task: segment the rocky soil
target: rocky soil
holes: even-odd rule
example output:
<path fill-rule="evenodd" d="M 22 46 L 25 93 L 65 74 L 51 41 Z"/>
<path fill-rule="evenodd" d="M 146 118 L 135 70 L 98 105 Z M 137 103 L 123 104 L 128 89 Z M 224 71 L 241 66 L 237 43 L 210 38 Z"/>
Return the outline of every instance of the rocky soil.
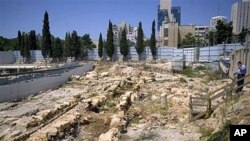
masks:
<path fill-rule="evenodd" d="M 164 140 L 173 141 L 191 141 L 200 140 L 201 135 L 201 129 L 207 121 L 201 120 L 194 123 L 189 123 L 189 109 L 188 105 L 189 101 L 189 96 L 202 95 L 207 95 L 207 93 L 226 84 L 229 80 L 215 81 L 208 83 L 204 83 L 204 77 L 191 78 L 178 74 L 173 75 L 169 72 L 152 72 L 136 67 L 137 64 L 129 65 L 125 63 L 106 64 L 98 63 L 93 71 L 87 73 L 83 76 L 73 76 L 71 81 L 57 89 L 41 92 L 37 96 L 32 96 L 20 102 L 10 103 L 0 103 L 0 140 L 26 140 L 30 141 L 61 140 L 80 140 L 115 141 L 119 140 L 130 141 L 138 141 L 143 140 L 160 141 Z M 155 63 L 151 66 L 162 68 L 169 71 L 171 63 Z"/>

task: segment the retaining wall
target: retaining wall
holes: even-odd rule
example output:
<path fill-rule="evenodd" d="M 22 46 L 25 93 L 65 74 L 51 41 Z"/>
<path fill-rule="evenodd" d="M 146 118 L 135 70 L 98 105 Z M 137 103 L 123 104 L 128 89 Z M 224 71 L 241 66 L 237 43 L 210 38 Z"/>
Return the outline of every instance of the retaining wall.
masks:
<path fill-rule="evenodd" d="M 61 85 L 66 83 L 71 75 L 80 75 L 93 69 L 93 64 L 91 63 L 87 63 L 82 66 L 68 71 L 56 76 L 49 76 L 31 80 L 23 81 L 16 83 L 13 84 L 0 86 L 0 102 L 5 102 L 10 101 L 19 100 L 23 98 L 27 97 L 31 95 L 37 94 L 38 92 L 42 91 L 59 87 Z"/>
<path fill-rule="evenodd" d="M 15 56 L 13 52 L 11 51 L 0 51 L 0 64 L 11 64 L 15 63 L 16 59 L 15 61 Z"/>

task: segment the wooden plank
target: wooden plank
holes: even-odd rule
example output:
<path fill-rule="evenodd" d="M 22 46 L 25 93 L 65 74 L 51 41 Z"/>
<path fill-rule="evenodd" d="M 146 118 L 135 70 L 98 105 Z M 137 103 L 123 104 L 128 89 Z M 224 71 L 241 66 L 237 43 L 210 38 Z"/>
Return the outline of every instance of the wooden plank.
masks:
<path fill-rule="evenodd" d="M 226 89 L 229 85 L 229 88 L 234 90 L 238 88 L 239 87 L 244 86 L 250 83 L 248 82 L 242 85 L 235 88 L 232 87 L 238 82 L 250 76 L 250 74 L 249 74 L 244 77 L 232 83 L 226 85 L 212 92 L 212 94 L 217 92 L 221 90 L 223 90 L 223 91 L 211 97 L 211 101 L 212 101 L 226 94 L 224 93 L 229 91 L 225 90 L 225 87 Z M 197 111 L 199 110 L 195 110 L 194 111 L 193 106 L 198 106 L 202 107 L 203 106 L 208 106 L 204 104 L 195 103 L 191 103 L 194 101 L 191 100 L 196 99 L 206 99 L 208 98 L 198 97 L 190 97 L 190 104 L 191 104 L 190 106 L 192 109 L 191 114 L 194 114 L 199 113 L 199 114 L 191 118 L 190 119 L 189 121 L 191 122 L 197 120 L 197 119 L 203 117 L 201 116 L 205 116 L 207 111 L 201 112 Z M 222 103 L 224 102 L 222 102 L 220 103 L 219 102 L 216 106 L 212 106 L 212 108 L 210 109 L 214 110 Z"/>
<path fill-rule="evenodd" d="M 250 82 L 248 82 L 244 84 L 236 87 L 236 88 L 233 89 L 236 90 L 239 88 L 249 84 Z"/>
<path fill-rule="evenodd" d="M 200 106 L 203 107 L 208 105 L 206 104 L 194 103 L 192 103 L 192 106 Z"/>
<path fill-rule="evenodd" d="M 211 97 L 211 100 L 214 100 L 224 95 L 224 92 L 227 92 L 225 91 L 223 91 L 221 92 L 220 93 L 216 95 Z M 235 88 L 233 88 L 233 90 L 237 90 L 239 87 L 247 85 L 247 84 L 250 82 L 246 83 L 245 84 Z"/>
<path fill-rule="evenodd" d="M 237 79 L 236 83 L 250 76 L 250 74 L 246 75 L 243 77 L 239 79 Z"/>
<path fill-rule="evenodd" d="M 203 116 L 205 116 L 207 111 L 203 111 L 205 112 L 202 112 L 199 114 L 193 117 L 188 121 L 191 122 L 192 122 Z M 216 106 L 212 106 L 211 110 L 212 108 L 212 112 L 213 111 L 220 106 L 220 104 L 224 103 L 225 102 L 220 102 L 222 103 L 218 103 Z"/>
<path fill-rule="evenodd" d="M 207 100 L 207 97 L 193 97 L 191 98 L 196 99 Z"/>
<path fill-rule="evenodd" d="M 232 83 L 228 83 L 230 84 L 227 84 L 224 86 L 218 89 L 213 91 L 213 92 L 210 93 L 213 94 L 219 91 L 224 89 L 230 85 Z"/>
<path fill-rule="evenodd" d="M 203 112 L 193 117 L 190 121 L 190 122 L 194 121 L 203 116 L 205 116 L 206 112 Z"/>
<path fill-rule="evenodd" d="M 223 91 L 219 93 L 218 94 L 211 97 L 211 101 L 216 99 L 222 96 L 223 96 L 226 91 Z"/>
<path fill-rule="evenodd" d="M 203 112 L 206 112 L 206 110 L 193 110 L 192 112 L 193 116 L 195 113 L 197 115 Z"/>

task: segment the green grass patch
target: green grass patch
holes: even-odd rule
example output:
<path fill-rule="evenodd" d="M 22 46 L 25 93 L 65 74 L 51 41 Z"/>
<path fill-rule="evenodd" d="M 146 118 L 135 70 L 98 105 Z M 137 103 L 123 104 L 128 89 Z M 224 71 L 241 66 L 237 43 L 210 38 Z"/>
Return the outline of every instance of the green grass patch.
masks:
<path fill-rule="evenodd" d="M 91 93 L 88 97 L 89 98 L 94 97 L 100 95 L 96 92 Z"/>
<path fill-rule="evenodd" d="M 189 66 L 187 67 L 182 71 L 181 72 L 182 74 L 187 76 L 188 77 L 195 77 L 196 75 L 196 71 L 192 69 L 193 68 Z"/>
<path fill-rule="evenodd" d="M 138 116 L 135 116 L 135 118 L 134 116 L 130 122 L 132 124 L 139 124 L 140 118 L 139 120 Z"/>
<path fill-rule="evenodd" d="M 101 111 L 106 111 L 114 113 L 117 112 L 117 108 L 116 107 L 117 103 L 115 101 L 108 99 L 108 101 L 107 99 L 103 107 L 102 105 L 100 108 Z"/>
<path fill-rule="evenodd" d="M 197 71 L 201 71 L 206 70 L 208 69 L 204 66 L 198 66 L 194 69 Z"/>
<path fill-rule="evenodd" d="M 219 71 L 214 71 L 210 70 L 212 71 L 208 71 L 206 72 L 207 76 L 207 79 L 210 81 L 217 80 L 221 79 L 221 76 Z"/>
<path fill-rule="evenodd" d="M 117 104 L 113 101 L 107 100 L 105 104 L 108 108 L 114 108 L 116 105 Z"/>
<path fill-rule="evenodd" d="M 202 134 L 201 138 L 210 137 L 211 136 L 213 131 L 215 131 L 211 128 L 207 128 L 201 127 L 200 130 L 201 135 Z"/>
<path fill-rule="evenodd" d="M 156 103 L 158 104 L 149 104 L 144 107 L 143 108 L 146 113 L 158 113 L 164 116 L 168 115 L 167 114 L 167 107 L 161 106 L 163 105 Z"/>

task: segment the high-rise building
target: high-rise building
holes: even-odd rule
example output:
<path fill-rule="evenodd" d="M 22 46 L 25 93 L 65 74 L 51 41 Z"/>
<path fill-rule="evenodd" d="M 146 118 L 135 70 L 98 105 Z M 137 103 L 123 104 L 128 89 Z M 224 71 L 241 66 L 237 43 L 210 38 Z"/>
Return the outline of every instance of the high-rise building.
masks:
<path fill-rule="evenodd" d="M 169 17 L 168 10 L 166 9 L 160 9 L 160 6 L 158 6 L 158 19 L 157 30 L 159 31 L 160 30 L 160 26 L 164 25 L 163 24 L 163 21 L 169 21 L 170 20 Z"/>
<path fill-rule="evenodd" d="M 237 34 L 238 33 L 240 33 L 243 27 L 250 29 L 250 0 L 242 0 L 242 1 L 234 3 L 232 6 L 231 17 L 233 24 L 233 32 Z"/>
<path fill-rule="evenodd" d="M 167 10 L 168 12 L 168 18 L 171 20 L 172 19 L 171 14 L 172 0 L 160 0 L 160 10 Z"/>
<path fill-rule="evenodd" d="M 161 10 L 165 9 L 169 9 L 170 11 L 172 4 L 172 0 L 160 0 L 160 8 Z"/>
<path fill-rule="evenodd" d="M 212 30 L 216 28 L 217 22 L 220 20 L 226 23 L 227 21 L 227 17 L 223 16 L 214 16 L 216 17 L 212 17 L 210 21 L 210 29 L 212 29 Z"/>
<path fill-rule="evenodd" d="M 180 26 L 181 24 L 181 7 L 179 6 L 175 6 L 177 7 L 173 7 L 171 8 L 171 12 L 173 16 L 173 18 L 175 19 L 175 23 L 176 21 Z"/>
<path fill-rule="evenodd" d="M 162 27 L 163 21 L 172 22 L 177 22 L 180 26 L 181 22 L 181 7 L 179 6 L 172 7 L 172 0 L 160 0 L 160 5 L 158 7 L 158 24 L 157 28 L 159 32 L 160 28 L 161 25 Z"/>
<path fill-rule="evenodd" d="M 172 0 L 160 0 L 160 4 L 158 7 L 158 23 L 157 27 L 158 33 L 158 45 L 161 46 L 177 47 L 178 45 L 178 28 L 181 23 L 181 7 L 172 7 Z"/>
<path fill-rule="evenodd" d="M 158 7 L 158 23 L 157 28 L 159 32 L 160 28 L 160 27 L 163 23 L 163 21 L 167 21 L 168 22 L 172 21 L 171 6 L 172 8 L 172 0 L 160 0 L 160 5 Z"/>

